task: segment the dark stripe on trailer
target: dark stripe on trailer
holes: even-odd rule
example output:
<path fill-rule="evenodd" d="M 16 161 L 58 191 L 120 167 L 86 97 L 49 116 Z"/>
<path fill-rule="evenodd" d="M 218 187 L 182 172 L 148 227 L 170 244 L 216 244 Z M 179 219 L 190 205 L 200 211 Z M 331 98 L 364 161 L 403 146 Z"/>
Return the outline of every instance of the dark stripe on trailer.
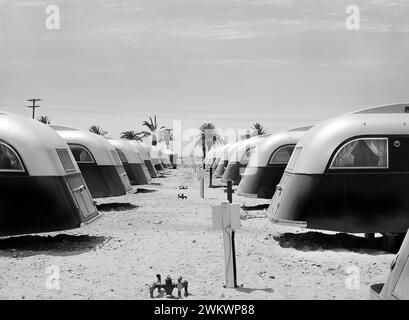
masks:
<path fill-rule="evenodd" d="M 137 163 L 126 163 L 128 162 L 124 163 L 123 164 L 126 172 L 131 184 L 134 185 L 141 185 L 149 183 L 145 175 L 141 164 Z"/>
<path fill-rule="evenodd" d="M 147 182 L 145 183 L 149 184 L 151 181 L 151 177 L 149 171 L 146 166 L 145 163 L 144 163 L 140 164 L 140 165 L 142 173 L 145 178 Z"/>
<path fill-rule="evenodd" d="M 77 163 L 80 169 L 86 183 L 93 198 L 100 198 L 117 196 L 126 195 L 126 190 L 119 175 L 118 171 L 115 165 L 105 165 L 101 166 L 94 163 Z"/>
<path fill-rule="evenodd" d="M 274 194 L 277 185 L 280 181 L 286 167 L 286 165 L 273 165 L 275 166 L 263 167 L 248 167 L 246 172 L 250 172 L 253 174 L 246 174 L 242 179 L 239 186 L 237 194 L 240 195 L 250 197 L 254 197 L 266 199 L 271 199 Z"/>
<path fill-rule="evenodd" d="M 240 169 L 247 167 L 244 165 L 240 164 L 240 162 L 229 162 L 222 177 L 222 182 L 232 181 L 234 185 L 238 185 L 240 182 L 242 178 L 240 174 Z"/>
<path fill-rule="evenodd" d="M 270 218 L 275 222 L 306 222 L 308 228 L 354 233 L 402 233 L 407 231 L 409 227 L 409 172 L 394 172 L 350 173 L 327 173 L 323 175 L 311 175 L 291 174 L 287 173 L 289 181 L 283 186 L 281 198 L 279 202 L 274 202 L 275 194 L 269 209 Z M 274 216 L 274 211 L 277 207 L 277 203 L 280 205 Z"/>
<path fill-rule="evenodd" d="M 138 179 L 140 182 L 140 184 L 148 184 L 149 182 L 147 175 L 148 173 L 146 172 L 145 174 L 145 168 L 146 168 L 144 164 L 134 164 L 135 167 L 138 172 Z"/>
<path fill-rule="evenodd" d="M 151 178 L 155 178 L 157 177 L 157 173 L 153 165 L 151 160 L 144 160 L 146 166 L 148 170 L 151 177 Z"/>
<path fill-rule="evenodd" d="M 226 167 L 227 167 L 228 163 L 228 160 L 222 160 L 224 161 L 220 161 L 218 165 L 214 174 L 214 175 L 216 178 L 220 178 L 222 177 Z"/>
<path fill-rule="evenodd" d="M 71 190 L 68 185 L 66 177 L 58 176 L 27 176 L 21 175 L 17 176 L 5 175 L 0 178 L 0 236 L 6 236 L 33 233 L 48 232 L 72 229 L 79 227 L 84 220 L 75 201 Z M 89 219 L 95 216 L 98 213 L 94 213 Z"/>
<path fill-rule="evenodd" d="M 214 171 L 216 170 L 219 163 L 221 159 L 219 158 L 215 158 L 212 165 L 213 171 Z"/>

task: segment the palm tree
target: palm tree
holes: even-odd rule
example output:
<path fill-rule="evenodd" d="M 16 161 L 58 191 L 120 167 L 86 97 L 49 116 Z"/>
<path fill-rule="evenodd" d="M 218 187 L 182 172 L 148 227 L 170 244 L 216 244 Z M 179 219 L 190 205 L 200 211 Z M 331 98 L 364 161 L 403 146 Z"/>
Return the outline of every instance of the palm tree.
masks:
<path fill-rule="evenodd" d="M 130 140 L 142 141 L 142 140 L 138 133 L 134 131 L 123 131 L 125 132 L 121 132 L 121 134 L 120 138 Z"/>
<path fill-rule="evenodd" d="M 40 116 L 36 119 L 42 123 L 46 124 L 50 124 L 51 122 L 51 118 L 47 116 Z"/>
<path fill-rule="evenodd" d="M 90 125 L 89 131 L 96 134 L 103 136 L 104 136 L 109 132 L 107 131 L 106 131 L 97 125 L 92 125 L 91 127 Z"/>
<path fill-rule="evenodd" d="M 206 151 L 209 150 L 214 145 L 223 143 L 223 139 L 217 131 L 214 124 L 212 123 L 204 123 L 199 127 L 200 133 L 200 135 L 196 143 L 201 145 L 203 154 L 203 158 L 207 157 L 206 156 Z"/>
<path fill-rule="evenodd" d="M 161 141 L 163 133 L 165 129 L 165 127 L 163 126 L 159 127 L 157 120 L 155 115 L 153 120 L 150 116 L 148 121 L 143 121 L 142 124 L 143 126 L 147 127 L 149 131 L 142 131 L 140 132 L 141 136 L 141 138 L 149 137 L 151 138 L 151 142 L 153 146 L 156 146 L 159 141 Z"/>
<path fill-rule="evenodd" d="M 254 136 L 266 134 L 267 132 L 261 124 L 257 122 L 258 123 L 254 123 L 251 128 L 252 132 L 253 137 Z"/>

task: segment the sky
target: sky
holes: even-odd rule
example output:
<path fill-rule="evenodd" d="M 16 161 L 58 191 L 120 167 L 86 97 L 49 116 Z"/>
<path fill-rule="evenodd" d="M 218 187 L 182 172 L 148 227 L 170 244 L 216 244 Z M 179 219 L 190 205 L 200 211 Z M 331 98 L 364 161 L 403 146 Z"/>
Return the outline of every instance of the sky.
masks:
<path fill-rule="evenodd" d="M 238 128 L 247 129 L 255 122 L 261 122 L 269 133 L 298 126 L 314 124 L 327 118 L 365 107 L 398 102 L 409 102 L 409 1 L 375 0 L 143 0 L 90 0 L 84 1 L 0 0 L 0 110 L 31 117 L 31 110 L 24 107 L 28 98 L 42 98 L 37 115 L 50 115 L 52 123 L 87 129 L 91 124 L 98 124 L 115 137 L 125 130 L 142 130 L 141 122 L 150 116 L 157 115 L 160 124 L 171 128 L 175 120 L 180 122 L 183 130 L 197 127 L 204 122 L 212 122 L 220 129 Z M 60 10 L 60 30 L 48 30 L 45 25 L 47 5 L 57 5 Z M 360 10 L 360 30 L 349 30 L 345 24 L 347 18 L 346 7 L 351 4 L 357 5 Z"/>

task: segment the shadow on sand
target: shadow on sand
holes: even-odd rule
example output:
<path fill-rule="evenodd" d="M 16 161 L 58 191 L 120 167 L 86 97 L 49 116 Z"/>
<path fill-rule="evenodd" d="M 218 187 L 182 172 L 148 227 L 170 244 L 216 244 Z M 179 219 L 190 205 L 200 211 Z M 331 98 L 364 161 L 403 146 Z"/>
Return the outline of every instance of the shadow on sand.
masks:
<path fill-rule="evenodd" d="M 235 289 L 237 290 L 237 291 L 249 294 L 256 291 L 263 291 L 267 293 L 272 293 L 275 291 L 271 288 L 251 288 L 239 287 Z"/>
<path fill-rule="evenodd" d="M 134 192 L 134 194 L 138 194 L 151 193 L 157 192 L 157 190 L 148 189 L 142 188 L 138 188 L 136 192 Z"/>
<path fill-rule="evenodd" d="M 102 246 L 108 239 L 108 238 L 101 236 L 77 235 L 57 234 L 59 235 L 53 236 L 27 235 L 4 238 L 0 238 L 0 256 L 5 256 L 17 258 L 43 254 L 58 256 L 66 256 L 75 255 L 94 250 Z"/>
<path fill-rule="evenodd" d="M 374 255 L 383 254 L 387 253 L 383 249 L 382 238 L 368 239 L 349 234 L 342 233 L 334 234 L 327 234 L 319 232 L 306 232 L 302 233 L 284 233 L 273 237 L 273 239 L 277 241 L 282 248 L 293 248 L 304 252 L 313 251 L 331 250 L 334 251 L 350 251 L 360 253 L 364 253 Z"/>
<path fill-rule="evenodd" d="M 269 205 L 270 204 L 259 204 L 261 205 L 248 206 L 244 206 L 246 205 L 241 206 L 241 209 L 245 211 L 255 211 L 264 210 L 268 209 Z"/>
<path fill-rule="evenodd" d="M 212 185 L 210 188 L 214 189 L 221 188 L 226 188 L 226 185 Z"/>
<path fill-rule="evenodd" d="M 103 212 L 112 211 L 125 211 L 139 208 L 139 206 L 129 203 L 120 203 L 117 202 L 113 203 L 108 203 L 98 204 L 96 205 L 98 210 Z"/>

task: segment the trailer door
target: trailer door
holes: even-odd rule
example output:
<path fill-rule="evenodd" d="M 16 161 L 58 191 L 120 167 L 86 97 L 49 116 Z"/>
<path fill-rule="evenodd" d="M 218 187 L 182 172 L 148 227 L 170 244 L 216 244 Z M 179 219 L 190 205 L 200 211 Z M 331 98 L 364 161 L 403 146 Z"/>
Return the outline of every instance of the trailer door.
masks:
<path fill-rule="evenodd" d="M 79 209 L 84 220 L 88 220 L 98 214 L 97 209 L 89 192 L 81 174 L 82 173 L 77 172 L 69 154 L 67 149 L 58 149 L 57 153 L 65 170 L 67 173 L 66 180 L 68 185 L 72 192 L 78 208 Z"/>

